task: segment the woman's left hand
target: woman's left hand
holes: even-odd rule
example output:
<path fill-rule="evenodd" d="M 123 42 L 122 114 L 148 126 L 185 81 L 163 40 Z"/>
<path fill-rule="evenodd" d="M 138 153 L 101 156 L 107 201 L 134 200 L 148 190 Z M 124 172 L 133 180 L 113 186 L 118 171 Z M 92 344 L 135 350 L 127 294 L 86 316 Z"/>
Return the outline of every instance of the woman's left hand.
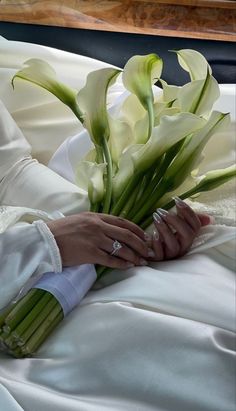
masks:
<path fill-rule="evenodd" d="M 180 257 L 187 253 L 191 246 L 201 227 L 202 226 L 210 224 L 213 222 L 213 218 L 206 214 L 197 214 L 182 200 L 177 197 L 175 199 L 177 213 L 167 211 L 159 208 L 153 215 L 154 223 L 156 228 L 153 234 L 151 247 L 154 253 L 154 256 L 148 260 L 155 261 L 159 261 L 172 259 Z"/>

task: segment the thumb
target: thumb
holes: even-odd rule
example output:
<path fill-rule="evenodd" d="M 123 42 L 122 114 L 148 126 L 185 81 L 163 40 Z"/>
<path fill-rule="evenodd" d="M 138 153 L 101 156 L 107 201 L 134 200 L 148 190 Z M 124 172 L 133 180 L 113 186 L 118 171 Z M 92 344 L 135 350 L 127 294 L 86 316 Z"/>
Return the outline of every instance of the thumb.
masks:
<path fill-rule="evenodd" d="M 205 225 L 215 224 L 215 220 L 214 217 L 207 214 L 199 213 L 197 213 L 197 215 L 201 223 L 201 226 L 207 226 Z"/>

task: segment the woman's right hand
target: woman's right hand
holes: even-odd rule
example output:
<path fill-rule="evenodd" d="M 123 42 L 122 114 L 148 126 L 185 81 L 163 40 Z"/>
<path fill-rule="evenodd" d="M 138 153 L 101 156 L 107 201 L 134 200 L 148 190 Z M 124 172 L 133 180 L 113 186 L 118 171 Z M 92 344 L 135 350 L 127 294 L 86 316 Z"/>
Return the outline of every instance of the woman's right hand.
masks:
<path fill-rule="evenodd" d="M 103 265 L 107 267 L 123 269 L 131 267 L 135 265 L 147 265 L 146 260 L 150 255 L 144 231 L 135 224 L 122 218 L 105 214 L 89 212 L 82 212 L 82 213 L 65 217 L 61 219 L 47 222 L 47 225 L 54 236 L 60 251 L 63 266 L 71 266 L 89 263 Z M 113 244 L 116 239 L 122 246 L 115 254 L 111 255 L 113 248 Z"/>

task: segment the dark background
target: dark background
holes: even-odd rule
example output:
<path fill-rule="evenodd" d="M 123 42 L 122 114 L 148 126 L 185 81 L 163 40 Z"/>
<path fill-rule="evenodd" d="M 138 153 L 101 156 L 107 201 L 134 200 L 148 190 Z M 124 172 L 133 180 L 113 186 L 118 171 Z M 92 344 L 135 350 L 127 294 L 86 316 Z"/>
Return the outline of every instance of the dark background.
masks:
<path fill-rule="evenodd" d="M 137 34 L 91 30 L 67 28 L 61 27 L 36 25 L 17 23 L 0 22 L 0 35 L 8 39 L 40 44 L 68 51 L 97 59 L 121 67 L 123 67 L 127 60 L 134 54 L 140 54 L 157 53 L 164 61 L 164 66 L 163 77 L 168 83 L 172 84 L 181 85 L 188 81 L 188 75 L 179 67 L 175 54 L 168 51 L 173 49 L 192 48 L 200 52 L 205 56 L 212 68 L 214 76 L 219 83 L 236 83 L 236 44 L 231 42 L 208 40 L 203 40 L 188 38 L 179 38 Z"/>

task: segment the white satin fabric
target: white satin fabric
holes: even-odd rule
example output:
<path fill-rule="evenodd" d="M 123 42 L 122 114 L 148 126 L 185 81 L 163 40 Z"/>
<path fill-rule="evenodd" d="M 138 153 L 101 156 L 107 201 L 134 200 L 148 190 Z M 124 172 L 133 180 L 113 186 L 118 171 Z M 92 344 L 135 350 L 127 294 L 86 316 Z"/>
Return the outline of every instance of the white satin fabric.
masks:
<path fill-rule="evenodd" d="M 12 359 L 0 353 L 0 411 L 7 411 L 112 411 L 177 411 L 234 411 L 235 407 L 235 267 L 235 249 L 236 235 L 234 227 L 216 224 L 203 230 L 190 254 L 178 260 L 152 264 L 148 267 L 140 267 L 121 272 L 117 270 L 102 280 L 95 290 L 91 291 L 42 347 L 34 358 L 21 360 Z M 89 71 L 107 64 L 67 53 L 29 44 L 0 41 L 0 97 L 18 124 L 40 160 L 46 162 L 64 139 L 78 131 L 73 117 L 50 96 L 38 89 L 19 82 L 14 93 L 10 88 L 9 79 L 22 62 L 31 57 L 42 57 L 52 63 L 64 80 L 79 88 Z M 2 204 L 14 206 L 18 204 L 47 213 L 56 209 L 65 213 L 76 212 L 86 207 L 86 196 L 75 186 L 45 167 L 31 160 L 24 168 L 19 158 L 12 168 L 4 173 L 11 176 L 11 187 L 2 180 L 0 188 Z M 1 282 L 12 281 L 11 272 L 2 277 L 2 270 L 7 268 L 1 265 Z M 232 144 L 229 136 L 229 157 L 231 162 Z M 4 165 L 7 156 L 1 154 L 0 165 Z M 17 245 L 23 238 L 16 236 L 12 241 Z M 4 297 L 0 286 L 0 301 Z M 221 140 L 222 152 L 226 141 Z M 38 253 L 38 263 L 42 262 L 42 258 Z M 13 262 L 15 257 L 13 252 L 10 256 Z M 199 203 L 208 208 L 207 203 Z M 17 223 L 10 228 L 16 229 Z M 23 251 L 24 258 L 28 255 Z M 81 149 L 85 150 L 83 142 Z M 71 166 L 71 156 L 68 160 Z"/>

